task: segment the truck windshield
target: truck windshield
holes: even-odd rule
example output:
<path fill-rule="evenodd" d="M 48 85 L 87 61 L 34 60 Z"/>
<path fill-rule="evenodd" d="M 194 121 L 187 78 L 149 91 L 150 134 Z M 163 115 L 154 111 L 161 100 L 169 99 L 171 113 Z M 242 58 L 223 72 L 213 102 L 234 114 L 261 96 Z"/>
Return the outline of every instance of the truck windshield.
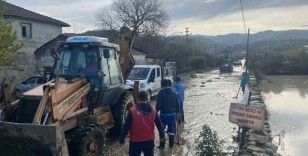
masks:
<path fill-rule="evenodd" d="M 130 73 L 130 74 L 128 78 L 130 80 L 142 80 L 146 79 L 150 70 L 150 68 L 133 68 L 131 72 Z"/>
<path fill-rule="evenodd" d="M 92 76 L 97 75 L 99 67 L 98 50 L 98 48 L 94 47 L 85 47 L 78 45 L 75 46 L 71 46 L 63 48 L 59 51 L 60 56 L 56 67 L 56 74 L 59 75 L 66 75 L 73 76 L 77 75 L 82 76 Z"/>

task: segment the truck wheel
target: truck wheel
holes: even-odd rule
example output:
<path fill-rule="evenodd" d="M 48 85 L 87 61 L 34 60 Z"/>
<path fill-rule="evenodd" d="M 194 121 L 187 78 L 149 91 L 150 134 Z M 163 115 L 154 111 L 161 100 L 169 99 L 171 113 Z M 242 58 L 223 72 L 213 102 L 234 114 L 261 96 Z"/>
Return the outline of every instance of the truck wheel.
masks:
<path fill-rule="evenodd" d="M 115 123 L 114 127 L 110 129 L 109 133 L 111 137 L 118 138 L 120 135 L 121 130 L 123 125 L 125 121 L 130 108 L 134 105 L 134 99 L 131 93 L 127 92 L 124 92 L 121 96 L 119 100 L 117 102 L 111 109 L 112 109 L 112 113 L 114 118 L 114 123 Z"/>
<path fill-rule="evenodd" d="M 73 133 L 71 141 L 69 145 L 69 147 L 70 155 L 77 156 L 102 156 L 103 154 L 104 149 L 105 145 L 105 138 L 104 133 L 101 128 L 95 125 L 89 125 L 87 126 L 83 126 Z"/>

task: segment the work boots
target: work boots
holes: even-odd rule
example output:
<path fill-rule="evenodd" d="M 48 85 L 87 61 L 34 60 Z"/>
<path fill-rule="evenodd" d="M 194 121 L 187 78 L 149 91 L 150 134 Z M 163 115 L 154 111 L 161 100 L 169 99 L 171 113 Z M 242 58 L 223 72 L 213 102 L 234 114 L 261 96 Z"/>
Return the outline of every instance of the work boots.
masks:
<path fill-rule="evenodd" d="M 160 137 L 159 147 L 157 148 L 162 149 L 166 148 L 165 147 L 166 140 L 165 137 Z"/>
<path fill-rule="evenodd" d="M 175 137 L 174 136 L 170 136 L 169 134 L 169 147 L 172 148 L 173 148 Z"/>

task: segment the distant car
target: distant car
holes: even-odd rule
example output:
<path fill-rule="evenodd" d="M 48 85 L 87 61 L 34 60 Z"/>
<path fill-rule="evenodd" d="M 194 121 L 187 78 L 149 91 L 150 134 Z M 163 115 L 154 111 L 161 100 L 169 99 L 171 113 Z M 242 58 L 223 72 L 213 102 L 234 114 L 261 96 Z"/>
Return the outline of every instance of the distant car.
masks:
<path fill-rule="evenodd" d="M 37 75 L 33 76 L 22 82 L 16 85 L 14 92 L 14 95 L 18 98 L 22 97 L 22 93 L 27 91 L 33 88 L 35 88 L 35 87 L 47 82 L 49 78 L 49 76 L 48 76 Z"/>
<path fill-rule="evenodd" d="M 223 60 L 223 62 L 220 67 L 220 72 L 223 73 L 229 72 L 233 72 L 233 64 L 231 59 L 227 59 Z"/>

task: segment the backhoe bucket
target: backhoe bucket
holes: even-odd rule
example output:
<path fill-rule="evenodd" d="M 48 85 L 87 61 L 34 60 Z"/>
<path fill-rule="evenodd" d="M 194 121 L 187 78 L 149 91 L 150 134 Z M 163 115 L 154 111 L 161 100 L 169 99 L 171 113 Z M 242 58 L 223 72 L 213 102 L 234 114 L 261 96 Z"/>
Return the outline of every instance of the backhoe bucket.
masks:
<path fill-rule="evenodd" d="M 68 150 L 64 134 L 62 130 L 57 126 L 49 126 L 35 125 L 27 123 L 18 123 L 4 122 L 0 121 L 0 155 L 13 156 L 68 156 Z"/>

